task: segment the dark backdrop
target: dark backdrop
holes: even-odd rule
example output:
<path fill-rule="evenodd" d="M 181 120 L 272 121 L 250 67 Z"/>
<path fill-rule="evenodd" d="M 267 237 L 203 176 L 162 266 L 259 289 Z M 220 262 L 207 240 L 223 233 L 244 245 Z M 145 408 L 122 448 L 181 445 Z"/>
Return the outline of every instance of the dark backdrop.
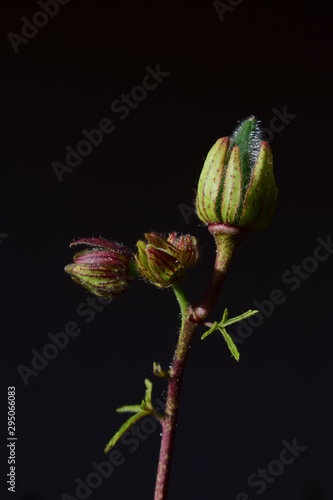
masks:
<path fill-rule="evenodd" d="M 229 2 L 217 8 L 209 1 L 167 2 L 65 1 L 47 17 L 37 1 L 13 1 L 1 3 L 1 195 L 0 230 L 2 374 L 2 496 L 15 497 L 7 491 L 6 406 L 7 386 L 16 386 L 17 429 L 16 456 L 16 500 L 53 500 L 81 498 L 75 491 L 78 477 L 83 483 L 104 459 L 103 447 L 124 419 L 114 411 L 123 404 L 139 403 L 144 393 L 144 377 L 151 378 L 154 359 L 166 367 L 171 358 L 179 325 L 178 308 L 171 291 L 160 291 L 139 281 L 132 284 L 127 294 L 94 312 L 87 304 L 88 295 L 62 271 L 73 256 L 67 245 L 78 236 L 101 236 L 132 245 L 148 230 L 190 232 L 199 239 L 203 259 L 184 286 L 197 301 L 206 286 L 214 256 L 214 241 L 192 211 L 195 186 L 206 154 L 217 138 L 231 133 L 238 120 L 254 113 L 260 120 L 272 145 L 279 196 L 274 220 L 268 230 L 251 236 L 237 252 L 225 287 L 210 319 L 220 319 L 225 306 L 234 316 L 259 303 L 266 311 L 262 324 L 244 333 L 239 365 L 231 357 L 218 333 L 203 342 L 195 338 L 185 374 L 170 486 L 170 499 L 220 500 L 224 499 L 319 500 L 332 499 L 331 305 L 332 235 L 330 114 L 328 109 L 332 85 L 329 72 L 330 20 L 326 3 L 246 0 Z M 136 442 L 118 445 L 120 465 L 85 497 L 93 499 L 152 499 L 161 432 L 148 427 Z M 23 379 L 17 366 L 32 368 L 32 358 L 50 343 L 49 333 L 58 334 L 73 320 L 81 331 L 47 365 Z M 65 165 L 66 145 L 75 149 L 84 138 L 82 131 L 95 129 L 105 117 L 111 131 L 70 171 L 56 175 L 54 161 Z M 283 471 L 277 461 L 282 450 L 294 442 L 303 449 Z M 155 68 L 164 74 L 155 88 L 144 92 L 135 88 Z M 249 486 L 248 478 L 267 466 L 274 472 L 261 485 Z M 121 111 L 116 99 L 133 92 L 139 102 Z M 165 381 L 154 380 L 154 397 L 165 398 Z M 282 290 L 281 303 L 272 307 L 267 302 L 275 289 Z M 320 241 L 327 244 L 319 253 L 313 254 Z M 28 21 L 39 24 L 38 32 Z M 236 326 L 229 333 L 239 334 Z"/>

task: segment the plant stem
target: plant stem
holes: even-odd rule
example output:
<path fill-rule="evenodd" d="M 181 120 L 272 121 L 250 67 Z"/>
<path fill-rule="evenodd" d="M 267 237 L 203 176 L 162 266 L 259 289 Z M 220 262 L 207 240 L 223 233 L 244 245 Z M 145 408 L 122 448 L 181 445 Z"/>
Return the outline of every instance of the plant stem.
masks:
<path fill-rule="evenodd" d="M 195 309 L 193 315 L 195 321 L 202 322 L 207 318 L 214 306 L 218 297 L 224 282 L 233 256 L 237 247 L 242 240 L 245 234 L 241 229 L 234 227 L 221 224 L 211 224 L 207 227 L 214 237 L 216 244 L 216 258 L 213 272 L 210 283 L 208 287 L 205 295 L 202 301 Z"/>
<path fill-rule="evenodd" d="M 214 306 L 222 286 L 233 255 L 237 245 L 241 239 L 241 234 L 238 229 L 225 226 L 221 224 L 215 224 L 208 227 L 216 242 L 216 258 L 212 277 L 205 296 L 201 303 L 193 310 L 179 284 L 172 286 L 180 306 L 182 317 L 182 323 L 173 362 L 169 371 L 169 382 L 165 414 L 162 423 L 162 436 L 155 490 L 154 500 L 166 500 L 171 464 L 171 459 L 176 428 L 184 369 L 195 330 L 200 323 L 204 322 Z"/>
<path fill-rule="evenodd" d="M 187 357 L 195 329 L 198 325 L 191 320 L 188 314 L 182 328 L 171 368 L 170 370 L 168 391 L 166 407 L 164 418 L 162 421 L 162 436 L 159 461 L 157 475 L 154 500 L 166 500 L 167 496 L 168 485 L 171 465 L 171 459 L 174 441 L 179 406 L 183 375 Z M 190 312 L 190 307 L 187 311 Z"/>

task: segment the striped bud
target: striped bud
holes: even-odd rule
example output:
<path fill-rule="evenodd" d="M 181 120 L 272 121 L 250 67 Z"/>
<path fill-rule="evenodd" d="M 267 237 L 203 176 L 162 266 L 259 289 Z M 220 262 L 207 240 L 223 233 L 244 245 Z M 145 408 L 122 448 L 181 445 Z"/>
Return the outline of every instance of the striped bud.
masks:
<path fill-rule="evenodd" d="M 183 267 L 188 269 L 194 267 L 199 257 L 198 247 L 196 238 L 189 234 L 177 236 L 177 232 L 174 232 L 169 235 L 168 240 L 174 247 L 179 250 L 179 260 Z"/>
<path fill-rule="evenodd" d="M 267 142 L 262 140 L 262 131 L 253 116 L 241 122 L 231 137 L 225 137 L 218 139 L 207 155 L 201 174 L 198 185 L 196 203 L 196 209 L 198 217 L 207 224 L 223 224 L 253 230 L 263 229 L 269 224 L 273 215 L 277 196 L 277 191 L 273 171 L 273 161 L 271 149 Z"/>
<path fill-rule="evenodd" d="M 135 265 L 132 260 L 130 251 L 124 246 L 117 243 L 99 238 L 84 238 L 73 242 L 70 247 L 84 244 L 91 248 L 81 251 L 74 256 L 74 263 L 66 266 L 65 271 L 70 274 L 73 280 L 81 285 L 91 293 L 100 297 L 111 299 L 114 298 L 127 290 L 129 283 L 135 276 Z"/>
<path fill-rule="evenodd" d="M 165 288 L 171 286 L 184 277 L 185 270 L 194 266 L 198 257 L 198 252 L 196 239 L 190 235 L 182 235 L 178 237 L 176 233 L 172 233 L 167 239 L 157 233 L 146 233 L 145 237 L 147 241 L 139 241 L 137 244 L 138 253 L 135 257 L 136 264 L 139 272 L 143 278 L 161 288 Z"/>

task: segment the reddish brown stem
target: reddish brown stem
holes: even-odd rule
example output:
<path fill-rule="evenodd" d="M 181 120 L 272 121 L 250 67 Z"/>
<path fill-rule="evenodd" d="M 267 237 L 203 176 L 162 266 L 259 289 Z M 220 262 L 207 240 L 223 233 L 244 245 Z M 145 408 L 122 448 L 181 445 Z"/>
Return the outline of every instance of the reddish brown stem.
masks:
<path fill-rule="evenodd" d="M 172 366 L 170 372 L 166 409 L 164 418 L 162 422 L 162 436 L 159 461 L 154 500 L 165 500 L 167 496 L 172 453 L 176 428 L 182 383 L 183 375 L 187 357 L 195 329 L 198 325 L 188 318 L 185 322 L 182 334 L 182 342 L 179 342 L 177 348 Z"/>
<path fill-rule="evenodd" d="M 203 322 L 208 316 L 212 310 L 215 304 L 225 280 L 231 261 L 237 247 L 244 237 L 244 232 L 237 228 L 219 224 L 212 224 L 207 226 L 213 236 L 214 236 L 216 244 L 216 259 L 211 279 L 205 295 L 202 301 L 195 309 L 193 313 L 194 320 L 198 322 Z"/>
<path fill-rule="evenodd" d="M 170 371 L 166 409 L 164 418 L 162 422 L 162 436 L 157 475 L 154 500 L 166 500 L 170 473 L 172 452 L 176 428 L 180 399 L 183 375 L 188 354 L 195 330 L 200 323 L 204 322 L 212 310 L 217 299 L 225 279 L 226 274 L 236 247 L 241 240 L 243 235 L 239 229 L 219 224 L 217 225 L 209 225 L 209 229 L 215 239 L 216 245 L 216 258 L 212 277 L 206 293 L 201 303 L 193 310 L 189 304 L 184 305 L 179 301 L 181 306 L 183 319 L 182 326 L 172 365 Z"/>

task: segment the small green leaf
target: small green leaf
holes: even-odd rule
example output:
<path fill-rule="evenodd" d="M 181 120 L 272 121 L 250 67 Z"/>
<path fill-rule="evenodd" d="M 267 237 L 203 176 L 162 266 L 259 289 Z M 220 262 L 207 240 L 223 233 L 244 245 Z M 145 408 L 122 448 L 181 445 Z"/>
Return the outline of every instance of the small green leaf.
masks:
<path fill-rule="evenodd" d="M 152 400 L 151 402 L 152 394 L 152 383 L 149 379 L 145 379 L 146 392 L 145 393 L 145 402 L 147 406 L 152 408 Z"/>
<path fill-rule="evenodd" d="M 115 445 L 124 434 L 132 425 L 145 416 L 150 414 L 151 413 L 144 410 L 140 410 L 140 411 L 131 416 L 120 428 L 114 435 L 108 443 L 105 448 L 104 451 L 105 454 L 109 452 Z M 130 408 L 134 408 L 134 406 L 130 406 L 132 407 L 127 407 Z M 133 410 L 128 410 L 131 411 Z"/>
<path fill-rule="evenodd" d="M 222 319 L 220 323 L 221 325 L 222 323 L 225 324 L 228 319 L 228 310 L 229 309 L 225 308 Z"/>
<path fill-rule="evenodd" d="M 222 334 L 225 340 L 232 355 L 236 360 L 238 363 L 240 356 L 239 352 L 238 350 L 232 339 L 225 329 L 226 328 L 220 328 L 219 326 L 219 330 Z"/>
<path fill-rule="evenodd" d="M 169 371 L 167 371 L 163 370 L 160 364 L 154 361 L 153 364 L 153 372 L 155 375 L 156 376 L 162 378 L 169 378 L 170 374 Z"/>
<path fill-rule="evenodd" d="M 218 326 L 225 327 L 235 323 L 242 321 L 247 318 L 259 312 L 258 310 L 248 310 L 248 311 L 236 317 L 224 321 L 224 315 L 222 319 L 222 320 Z"/>
<path fill-rule="evenodd" d="M 127 430 L 136 422 L 147 415 L 153 415 L 160 420 L 163 418 L 160 414 L 155 411 L 152 404 L 152 383 L 149 379 L 145 379 L 146 392 L 145 393 L 145 398 L 140 405 L 126 405 L 121 407 L 116 410 L 119 413 L 134 413 L 120 428 L 114 435 L 108 443 L 103 452 L 107 453 L 111 450 Z"/>
<path fill-rule="evenodd" d="M 224 311 L 222 319 L 219 324 L 216 320 L 212 325 L 210 329 L 202 335 L 201 340 L 202 340 L 212 333 L 218 329 L 222 334 L 224 338 L 233 357 L 238 361 L 240 357 L 238 350 L 232 339 L 225 329 L 225 327 L 241 321 L 259 312 L 260 311 L 254 310 L 250 310 L 234 318 L 228 319 L 228 310 L 227 307 Z M 206 323 L 206 326 L 210 326 L 212 323 Z"/>
<path fill-rule="evenodd" d="M 142 404 L 140 405 L 126 405 L 116 409 L 117 412 L 119 413 L 123 413 L 127 412 L 132 413 L 137 413 L 141 411 L 142 409 Z"/>
<path fill-rule="evenodd" d="M 206 332 L 201 336 L 201 340 L 205 339 L 208 336 L 215 331 L 218 327 L 218 323 L 219 322 L 215 321 L 212 327 Z"/>

